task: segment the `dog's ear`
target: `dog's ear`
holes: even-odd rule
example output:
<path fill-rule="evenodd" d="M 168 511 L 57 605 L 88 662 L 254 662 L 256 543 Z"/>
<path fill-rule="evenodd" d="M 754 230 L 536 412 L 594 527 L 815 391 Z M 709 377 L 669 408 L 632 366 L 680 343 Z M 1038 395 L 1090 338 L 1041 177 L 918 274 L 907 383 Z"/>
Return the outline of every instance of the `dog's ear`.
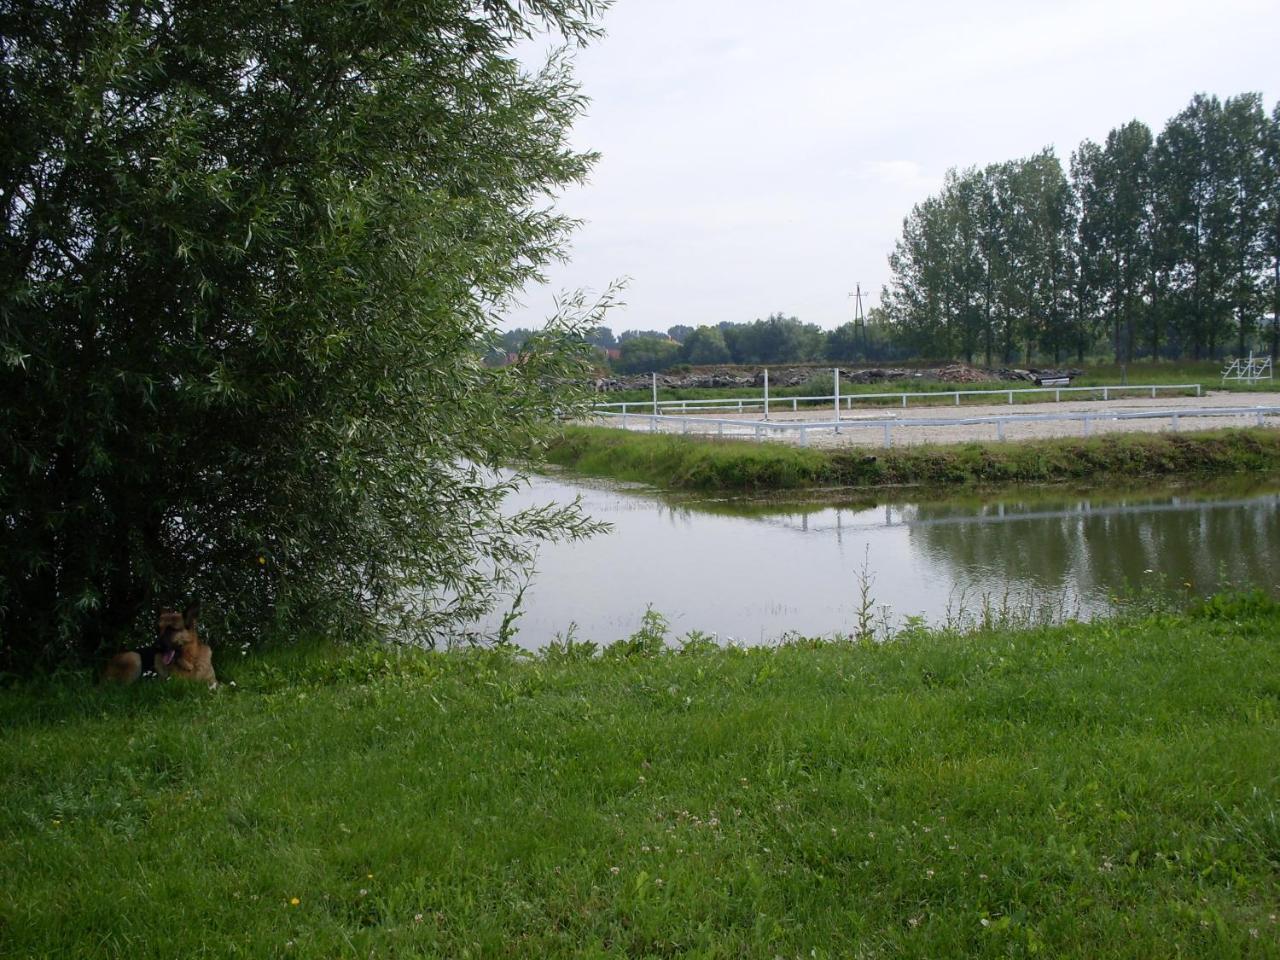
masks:
<path fill-rule="evenodd" d="M 200 603 L 197 601 L 188 605 L 184 611 L 183 616 L 184 625 L 186 629 L 192 629 L 196 624 L 200 609 Z"/>

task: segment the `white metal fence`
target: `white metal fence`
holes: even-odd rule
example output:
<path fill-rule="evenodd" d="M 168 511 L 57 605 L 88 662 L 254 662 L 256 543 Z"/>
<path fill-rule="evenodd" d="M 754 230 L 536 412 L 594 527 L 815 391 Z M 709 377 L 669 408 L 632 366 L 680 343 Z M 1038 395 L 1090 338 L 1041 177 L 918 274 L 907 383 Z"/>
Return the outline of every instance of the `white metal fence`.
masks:
<path fill-rule="evenodd" d="M 1251 351 L 1247 360 L 1237 359 L 1232 360 L 1223 371 L 1222 376 L 1223 383 L 1233 380 L 1253 385 L 1264 379 L 1271 380 L 1273 376 L 1272 361 L 1270 357 L 1255 358 Z"/>
<path fill-rule="evenodd" d="M 756 439 L 788 439 L 787 434 L 797 434 L 801 446 L 807 446 L 811 431 L 879 430 L 883 431 L 883 447 L 892 447 L 893 431 L 914 427 L 935 427 L 988 424 L 995 427 L 996 439 L 1004 440 L 1006 428 L 1013 425 L 1049 422 L 1081 422 L 1084 436 L 1093 435 L 1095 423 L 1114 421 L 1168 419 L 1172 430 L 1178 430 L 1183 419 L 1223 417 L 1252 417 L 1260 427 L 1268 416 L 1280 416 L 1280 406 L 1254 406 L 1250 407 L 1184 408 L 1150 411 L 1094 411 L 1041 414 L 1014 414 L 978 417 L 882 418 L 784 422 L 606 411 L 596 411 L 596 417 L 607 422 L 617 423 L 624 429 L 648 425 L 651 432 L 658 432 L 665 425 L 679 426 L 680 433 L 714 433 L 721 436 L 754 435 Z"/>
<path fill-rule="evenodd" d="M 682 413 L 721 410 L 743 411 L 763 409 L 767 418 L 772 409 L 788 409 L 798 412 L 800 403 L 830 406 L 834 409 L 853 409 L 855 402 L 878 400 L 900 400 L 902 408 L 907 408 L 909 400 L 951 399 L 954 406 L 961 406 L 961 397 L 1006 397 L 1010 406 L 1018 401 L 1014 398 L 1034 394 L 1053 394 L 1053 400 L 1061 402 L 1063 394 L 1099 396 L 1105 401 L 1122 394 L 1148 394 L 1155 399 L 1159 391 L 1186 392 L 1194 390 L 1197 397 L 1202 395 L 1202 386 L 1197 383 L 1168 385 L 1114 385 L 1075 387 L 1046 387 L 980 390 L 835 394 L 822 396 L 730 398 L 679 400 L 619 401 L 598 403 L 593 407 L 598 413 L 619 412 L 624 414 L 643 409 L 658 413 L 663 410 L 678 410 Z"/>

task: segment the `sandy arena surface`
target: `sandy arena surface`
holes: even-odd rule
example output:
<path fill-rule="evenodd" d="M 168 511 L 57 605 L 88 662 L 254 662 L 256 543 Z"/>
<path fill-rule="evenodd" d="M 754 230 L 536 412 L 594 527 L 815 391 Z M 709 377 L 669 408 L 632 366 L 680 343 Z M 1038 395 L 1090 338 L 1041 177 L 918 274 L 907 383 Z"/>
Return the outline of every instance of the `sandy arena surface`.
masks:
<path fill-rule="evenodd" d="M 1071 413 L 1092 413 L 1091 433 L 1154 432 L 1173 430 L 1172 419 L 1110 420 L 1107 415 L 1141 411 L 1208 410 L 1216 408 L 1269 407 L 1280 409 L 1280 393 L 1236 393 L 1208 390 L 1204 396 L 1125 397 L 1107 400 L 1066 399 L 1059 401 L 1007 404 L 934 403 L 907 407 L 857 406 L 841 411 L 841 432 L 828 429 L 806 430 L 808 446 L 819 448 L 884 446 L 884 423 L 891 423 L 892 444 L 953 443 L 999 439 L 996 423 L 902 425 L 903 420 L 937 421 L 956 418 L 997 417 L 1023 417 Z M 764 419 L 762 409 L 742 413 L 719 411 L 658 422 L 660 432 L 755 438 L 755 429 L 747 423 Z M 1029 422 L 1007 422 L 1003 429 L 1005 441 L 1084 435 L 1086 426 L 1079 420 Z M 1176 427 L 1182 432 L 1257 425 L 1256 414 L 1182 418 Z M 835 418 L 832 408 L 800 410 L 778 409 L 776 400 L 769 418 L 770 424 L 829 423 Z M 765 431 L 759 439 L 775 442 L 800 443 L 800 430 Z M 628 417 L 627 429 L 649 432 L 650 420 L 639 411 Z M 1266 425 L 1280 427 L 1280 414 L 1265 417 Z M 619 418 L 608 418 L 607 426 L 622 426 Z M 708 421 L 724 420 L 724 425 Z"/>

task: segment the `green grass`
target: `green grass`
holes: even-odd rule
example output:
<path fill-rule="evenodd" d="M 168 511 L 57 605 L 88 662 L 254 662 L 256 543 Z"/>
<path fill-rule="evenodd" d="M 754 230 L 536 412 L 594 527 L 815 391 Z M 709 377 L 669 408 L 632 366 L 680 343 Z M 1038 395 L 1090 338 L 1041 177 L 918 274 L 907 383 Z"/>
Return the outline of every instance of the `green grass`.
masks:
<path fill-rule="evenodd" d="M 1093 364 L 1086 367 L 1083 375 L 1072 380 L 1072 387 L 1113 386 L 1123 382 L 1135 385 L 1177 385 L 1198 383 L 1208 389 L 1245 393 L 1274 392 L 1280 388 L 1275 380 L 1261 382 L 1255 385 L 1221 382 L 1222 363 L 1214 361 L 1153 362 L 1132 363 L 1124 373 L 1117 364 Z M 948 393 L 958 390 L 1025 390 L 1034 388 L 1034 384 L 1021 380 L 965 384 L 947 383 L 931 380 L 910 378 L 869 384 L 841 383 L 841 396 L 886 393 Z M 726 388 L 659 388 L 658 400 L 757 399 L 763 398 L 763 388 L 730 387 Z M 831 396 L 833 385 L 829 369 L 817 370 L 810 382 L 794 387 L 771 387 L 770 398 L 779 400 L 802 396 Z M 602 402 L 644 403 L 653 400 L 650 388 L 610 392 L 599 397 Z M 1016 403 L 1042 402 L 1053 397 L 1043 393 L 1015 396 Z M 966 397 L 964 404 L 991 402 L 992 398 Z M 864 401 L 870 405 L 891 405 L 899 401 Z M 917 405 L 934 403 L 931 398 L 913 401 Z M 1084 394 L 1065 394 L 1063 398 L 1082 399 Z M 939 397 L 937 403 L 951 403 L 951 399 Z M 1160 396 L 1176 396 L 1181 394 L 1162 392 Z M 1074 364 L 1065 362 L 1061 367 L 1072 368 Z"/>
<path fill-rule="evenodd" d="M 72 676 L 9 688 L 0 699 L 3 798 L 0 814 L 0 955 L 16 957 L 1083 957 L 1280 957 L 1280 606 L 1253 596 L 1213 601 L 1193 614 L 958 636 L 913 629 L 884 645 L 798 643 L 778 649 L 656 651 L 652 634 L 594 658 L 582 647 L 542 657 L 299 648 L 240 659 L 219 647 L 220 691 L 156 683 L 109 691 Z"/>
<path fill-rule="evenodd" d="M 791 490 L 820 487 L 865 487 L 907 485 L 946 486 L 973 484 L 1082 481 L 1144 477 L 1209 477 L 1239 472 L 1272 472 L 1280 470 L 1280 431 L 1267 428 L 1218 430 L 1192 433 L 1116 434 L 1094 437 L 996 443 L 978 443 L 822 450 L 787 445 L 645 433 L 590 427 L 569 427 L 550 449 L 550 462 L 585 475 L 643 482 L 674 490 L 725 491 Z"/>

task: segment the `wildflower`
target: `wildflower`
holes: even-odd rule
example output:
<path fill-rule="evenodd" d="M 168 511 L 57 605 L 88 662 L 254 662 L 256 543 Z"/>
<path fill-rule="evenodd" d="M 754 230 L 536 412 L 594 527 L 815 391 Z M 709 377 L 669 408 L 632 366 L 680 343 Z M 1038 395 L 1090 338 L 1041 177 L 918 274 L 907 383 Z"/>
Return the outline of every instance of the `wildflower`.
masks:
<path fill-rule="evenodd" d="M 367 895 L 369 891 L 362 887 L 359 891 L 359 897 L 363 897 Z"/>
<path fill-rule="evenodd" d="M 296 897 L 292 897 L 289 902 L 291 906 L 296 907 L 300 905 L 300 899 Z"/>
<path fill-rule="evenodd" d="M 259 555 L 257 561 L 259 565 L 266 565 L 266 557 Z"/>
<path fill-rule="evenodd" d="M 620 868 L 616 866 L 609 867 L 611 875 L 618 875 L 620 872 Z"/>
<path fill-rule="evenodd" d="M 664 881 L 660 878 L 655 878 L 654 883 L 656 887 L 660 888 L 664 886 Z"/>
<path fill-rule="evenodd" d="M 638 778 L 638 782 L 642 784 L 647 782 L 645 776 L 641 775 Z"/>
<path fill-rule="evenodd" d="M 425 916 L 421 913 L 416 913 L 413 918 L 414 923 L 422 923 Z"/>

